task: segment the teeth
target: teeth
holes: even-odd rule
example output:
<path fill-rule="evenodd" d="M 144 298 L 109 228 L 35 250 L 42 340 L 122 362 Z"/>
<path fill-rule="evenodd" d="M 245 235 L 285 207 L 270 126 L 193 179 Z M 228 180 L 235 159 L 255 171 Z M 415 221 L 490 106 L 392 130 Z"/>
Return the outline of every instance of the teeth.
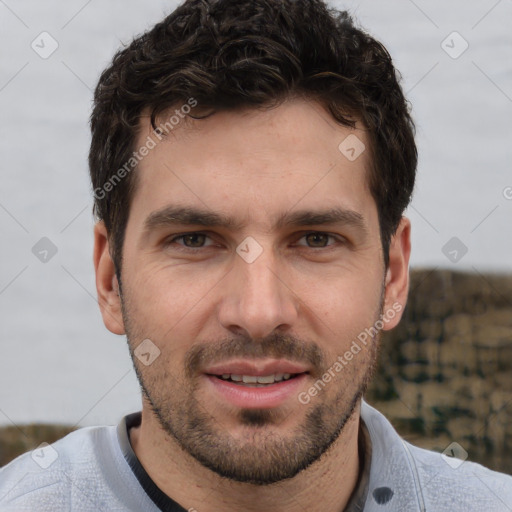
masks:
<path fill-rule="evenodd" d="M 224 380 L 231 380 L 235 382 L 242 382 L 245 384 L 255 385 L 257 387 L 261 387 L 264 385 L 272 384 L 276 382 L 281 382 L 281 381 L 290 379 L 292 374 L 284 373 L 277 373 L 264 376 L 239 375 L 233 374 L 222 374 L 221 377 Z"/>
<path fill-rule="evenodd" d="M 257 377 L 257 382 L 263 384 L 269 384 L 275 382 L 275 375 L 270 375 L 266 376 L 261 376 Z"/>

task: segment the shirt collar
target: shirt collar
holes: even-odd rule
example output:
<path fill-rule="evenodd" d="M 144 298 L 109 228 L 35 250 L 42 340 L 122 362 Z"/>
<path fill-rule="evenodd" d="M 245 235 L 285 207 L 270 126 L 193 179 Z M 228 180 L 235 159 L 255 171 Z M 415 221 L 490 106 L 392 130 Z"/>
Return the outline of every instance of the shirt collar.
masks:
<path fill-rule="evenodd" d="M 155 484 L 142 465 L 135 454 L 131 445 L 128 432 L 130 428 L 139 426 L 141 423 L 141 411 L 127 415 L 122 419 L 117 428 L 117 434 L 121 450 L 132 471 L 139 482 L 144 491 L 160 510 L 164 512 L 188 512 L 168 496 Z"/>
<path fill-rule="evenodd" d="M 364 511 L 365 504 L 367 500 L 372 454 L 372 442 L 367 428 L 362 418 L 360 418 L 358 440 L 358 446 L 360 470 L 358 481 L 346 507 L 345 506 L 344 512 L 360 512 Z"/>

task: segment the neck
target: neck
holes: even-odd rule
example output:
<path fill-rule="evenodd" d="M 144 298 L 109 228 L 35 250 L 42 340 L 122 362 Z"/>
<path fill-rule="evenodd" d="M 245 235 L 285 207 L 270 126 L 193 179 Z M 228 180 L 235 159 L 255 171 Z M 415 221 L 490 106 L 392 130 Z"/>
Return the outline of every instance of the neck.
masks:
<path fill-rule="evenodd" d="M 340 436 L 320 459 L 294 477 L 274 484 L 261 486 L 232 481 L 221 477 L 198 462 L 181 448 L 172 437 L 162 430 L 157 420 L 144 403 L 141 426 L 130 430 L 130 442 L 137 457 L 154 483 L 168 496 L 189 511 L 212 512 L 224 512 L 239 510 L 246 512 L 259 511 L 263 508 L 276 509 L 285 512 L 302 512 L 306 510 L 313 512 L 339 512 L 344 510 L 357 483 L 359 472 L 358 438 L 360 415 L 360 402 L 346 424 Z"/>

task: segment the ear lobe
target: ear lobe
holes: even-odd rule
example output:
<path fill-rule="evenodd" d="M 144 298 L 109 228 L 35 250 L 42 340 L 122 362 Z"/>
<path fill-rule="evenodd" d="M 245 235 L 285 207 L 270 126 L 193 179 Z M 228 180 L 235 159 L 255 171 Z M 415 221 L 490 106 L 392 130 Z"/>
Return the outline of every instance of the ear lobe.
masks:
<path fill-rule="evenodd" d="M 116 334 L 122 335 L 125 334 L 119 291 L 119 286 L 115 272 L 115 267 L 110 254 L 107 232 L 103 221 L 98 221 L 94 228 L 94 251 L 93 256 L 96 278 L 96 286 L 99 304 L 104 323 L 108 330 Z"/>
<path fill-rule="evenodd" d="M 389 264 L 386 272 L 385 285 L 385 295 L 383 316 L 387 316 L 385 312 L 393 310 L 393 319 L 389 318 L 384 329 L 388 330 L 393 328 L 399 323 L 406 305 L 409 287 L 409 263 L 411 248 L 410 237 L 411 229 L 410 220 L 403 216 L 399 225 L 391 240 L 389 250 Z"/>

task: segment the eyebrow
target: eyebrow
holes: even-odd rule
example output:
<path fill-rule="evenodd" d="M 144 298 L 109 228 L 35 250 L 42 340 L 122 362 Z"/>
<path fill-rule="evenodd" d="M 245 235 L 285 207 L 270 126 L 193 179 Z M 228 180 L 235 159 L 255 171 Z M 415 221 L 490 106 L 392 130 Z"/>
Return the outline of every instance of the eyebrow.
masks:
<path fill-rule="evenodd" d="M 283 214 L 278 220 L 276 224 L 277 229 L 287 226 L 292 226 L 297 227 L 311 225 L 320 225 L 341 224 L 353 227 L 358 229 L 365 233 L 367 232 L 366 224 L 363 216 L 358 212 L 351 210 L 339 208 L 332 208 L 330 209 L 317 211 L 301 210 L 295 212 Z"/>
<path fill-rule="evenodd" d="M 244 223 L 222 214 L 197 208 L 173 206 L 171 205 L 151 213 L 145 220 L 143 229 L 144 235 L 156 229 L 176 225 L 194 225 L 206 227 L 224 228 L 235 231 L 243 229 Z M 300 210 L 280 215 L 274 225 L 275 229 L 286 227 L 297 227 L 311 225 L 343 224 L 357 229 L 366 234 L 367 228 L 364 218 L 360 213 L 352 210 L 340 208 L 333 208 L 321 210 Z"/>
<path fill-rule="evenodd" d="M 224 215 L 211 211 L 188 207 L 168 206 L 160 210 L 151 213 L 146 219 L 144 223 L 144 234 L 158 228 L 175 225 L 198 225 L 206 227 L 222 227 L 234 230 L 239 230 L 242 226 L 242 224 Z"/>

